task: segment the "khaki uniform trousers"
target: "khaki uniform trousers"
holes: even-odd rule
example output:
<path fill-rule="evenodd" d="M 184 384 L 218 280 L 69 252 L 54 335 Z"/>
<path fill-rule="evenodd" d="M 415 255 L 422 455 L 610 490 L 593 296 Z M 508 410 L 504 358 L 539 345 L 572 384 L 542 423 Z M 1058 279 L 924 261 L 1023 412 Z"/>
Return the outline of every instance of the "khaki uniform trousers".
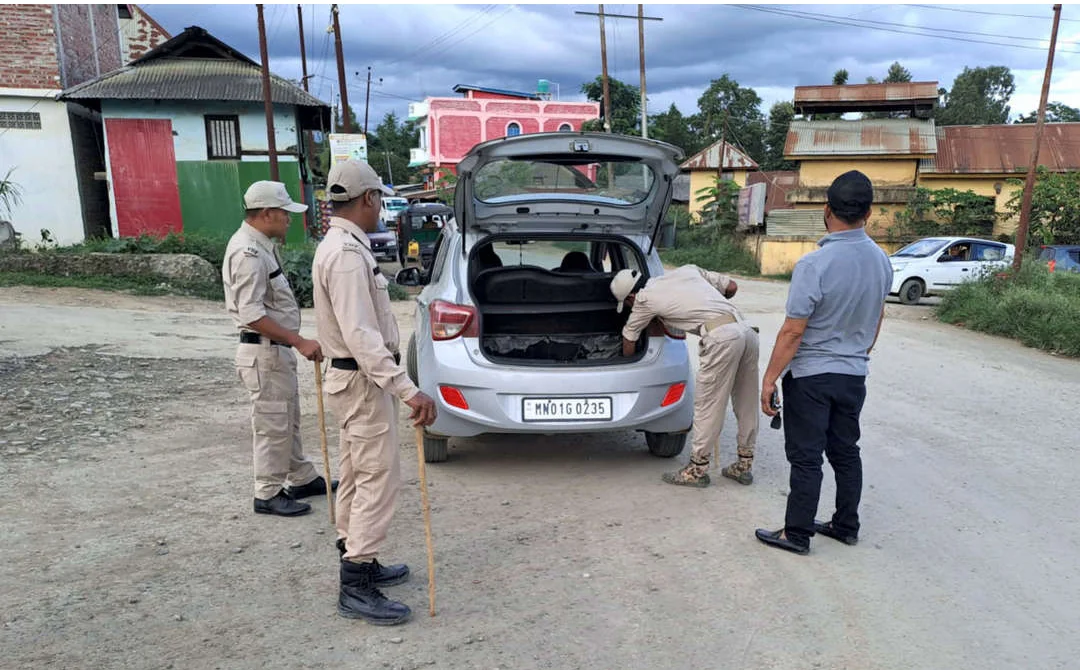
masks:
<path fill-rule="evenodd" d="M 255 497 L 266 501 L 278 494 L 284 486 L 301 486 L 314 480 L 318 475 L 312 463 L 303 453 L 300 432 L 300 401 L 298 389 L 296 356 L 291 348 L 271 344 L 265 336 L 260 344 L 240 343 L 235 361 L 239 377 L 251 395 L 252 404 L 251 419 L 253 438 Z"/>
<path fill-rule="evenodd" d="M 401 482 L 397 419 L 399 403 L 397 398 L 380 388 L 360 372 L 329 368 L 325 385 L 328 403 L 338 421 L 340 430 L 340 481 L 336 501 L 336 528 L 338 537 L 346 540 L 345 561 L 364 562 L 376 558 L 385 540 L 392 519 Z"/>
<path fill-rule="evenodd" d="M 737 423 L 737 452 L 740 459 L 753 459 L 759 424 L 759 391 L 758 372 L 759 343 L 758 334 L 748 325 L 741 321 L 711 328 L 701 339 L 699 346 L 699 369 L 697 374 L 694 404 L 694 433 L 692 443 L 692 458 L 700 463 L 709 461 L 713 447 L 719 439 L 724 425 L 728 400 L 730 396 Z"/>

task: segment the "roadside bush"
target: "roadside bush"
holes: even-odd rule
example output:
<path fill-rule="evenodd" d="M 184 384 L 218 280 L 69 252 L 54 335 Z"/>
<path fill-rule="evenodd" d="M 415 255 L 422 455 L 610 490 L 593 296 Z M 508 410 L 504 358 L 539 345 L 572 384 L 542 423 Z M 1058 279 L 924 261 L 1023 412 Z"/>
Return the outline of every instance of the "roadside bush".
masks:
<path fill-rule="evenodd" d="M 1080 357 L 1080 275 L 1061 272 L 1051 273 L 1044 264 L 1026 259 L 1020 273 L 1014 276 L 1011 271 L 962 284 L 945 295 L 937 310 L 938 318 L 943 322 L 961 325 L 981 332 L 1013 338 L 1028 346 L 1073 357 Z"/>
<path fill-rule="evenodd" d="M 228 242 L 228 237 L 190 233 L 184 234 L 171 233 L 162 237 L 157 237 L 145 234 L 137 237 L 105 238 L 91 238 L 80 244 L 64 247 L 56 247 L 49 250 L 58 253 L 77 253 L 100 252 L 107 253 L 192 254 L 207 260 L 220 272 L 222 266 L 225 252 Z"/>
<path fill-rule="evenodd" d="M 727 234 L 717 225 L 702 224 L 698 225 L 680 225 L 676 227 L 675 248 L 659 251 L 661 258 L 665 263 L 672 265 L 694 264 L 705 269 L 722 272 L 731 272 L 748 275 L 759 275 L 759 268 L 753 254 L 741 246 L 734 234 Z"/>

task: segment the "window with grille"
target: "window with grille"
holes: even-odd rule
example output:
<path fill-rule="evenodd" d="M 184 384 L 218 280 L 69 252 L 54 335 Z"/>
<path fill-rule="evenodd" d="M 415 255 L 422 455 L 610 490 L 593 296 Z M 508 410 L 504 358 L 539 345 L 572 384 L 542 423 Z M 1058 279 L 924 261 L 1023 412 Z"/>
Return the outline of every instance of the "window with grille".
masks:
<path fill-rule="evenodd" d="M 209 160 L 240 160 L 241 154 L 239 117 L 235 115 L 205 115 L 207 143 L 207 155 Z"/>
<path fill-rule="evenodd" d="M 9 129 L 41 130 L 41 118 L 39 113 L 33 112 L 0 112 L 0 128 Z"/>

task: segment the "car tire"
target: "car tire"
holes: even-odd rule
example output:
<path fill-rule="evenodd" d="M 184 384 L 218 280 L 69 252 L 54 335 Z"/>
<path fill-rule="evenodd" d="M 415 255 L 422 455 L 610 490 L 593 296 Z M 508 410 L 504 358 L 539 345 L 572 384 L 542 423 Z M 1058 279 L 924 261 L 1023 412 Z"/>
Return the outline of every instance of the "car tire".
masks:
<path fill-rule="evenodd" d="M 921 279 L 913 278 L 905 281 L 900 288 L 898 295 L 901 303 L 908 305 L 918 305 L 925 292 L 925 286 Z"/>
<path fill-rule="evenodd" d="M 671 433 L 657 433 L 645 432 L 646 441 L 651 454 L 657 457 L 664 458 L 672 458 L 678 455 L 683 451 L 687 437 L 686 433 L 675 434 Z"/>
<path fill-rule="evenodd" d="M 406 368 L 408 376 L 414 385 L 419 385 L 418 376 L 418 357 L 415 332 L 410 337 L 407 347 L 406 358 Z"/>
<path fill-rule="evenodd" d="M 447 461 L 448 443 L 448 438 L 438 438 L 429 436 L 425 433 L 423 440 L 424 459 L 426 463 L 440 463 Z"/>

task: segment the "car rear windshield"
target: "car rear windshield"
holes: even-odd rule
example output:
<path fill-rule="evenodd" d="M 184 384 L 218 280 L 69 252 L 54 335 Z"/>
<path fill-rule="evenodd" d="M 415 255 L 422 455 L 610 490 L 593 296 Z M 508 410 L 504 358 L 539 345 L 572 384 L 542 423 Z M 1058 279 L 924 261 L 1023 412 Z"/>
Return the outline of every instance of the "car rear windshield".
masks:
<path fill-rule="evenodd" d="M 480 166 L 475 175 L 475 197 L 483 202 L 494 203 L 519 197 L 574 195 L 618 205 L 633 205 L 644 201 L 652 191 L 655 176 L 651 168 L 636 161 L 608 162 L 601 163 L 559 158 L 544 159 L 498 159 Z"/>
<path fill-rule="evenodd" d="M 906 246 L 893 254 L 893 257 L 902 258 L 924 258 L 929 256 L 941 247 L 945 240 L 941 239 L 930 238 L 915 242 Z"/>

